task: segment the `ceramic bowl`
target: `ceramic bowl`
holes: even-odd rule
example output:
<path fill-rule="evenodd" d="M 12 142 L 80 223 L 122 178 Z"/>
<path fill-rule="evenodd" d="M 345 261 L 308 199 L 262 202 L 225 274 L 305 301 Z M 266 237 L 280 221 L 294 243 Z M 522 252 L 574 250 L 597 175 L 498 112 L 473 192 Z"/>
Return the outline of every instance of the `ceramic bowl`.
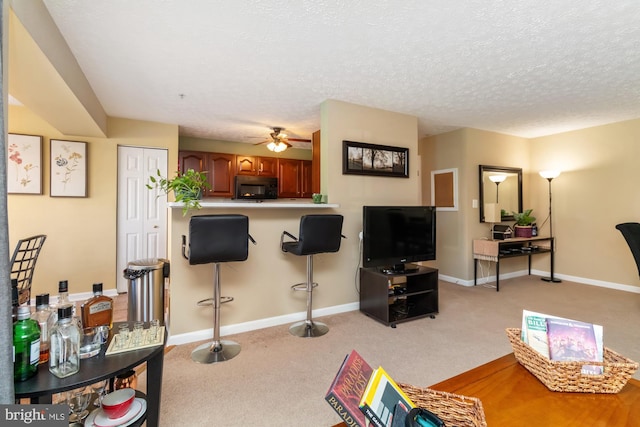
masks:
<path fill-rule="evenodd" d="M 102 409 L 107 416 L 112 419 L 120 418 L 126 414 L 135 398 L 135 390 L 130 388 L 124 388 L 115 391 L 104 396 L 102 403 Z"/>

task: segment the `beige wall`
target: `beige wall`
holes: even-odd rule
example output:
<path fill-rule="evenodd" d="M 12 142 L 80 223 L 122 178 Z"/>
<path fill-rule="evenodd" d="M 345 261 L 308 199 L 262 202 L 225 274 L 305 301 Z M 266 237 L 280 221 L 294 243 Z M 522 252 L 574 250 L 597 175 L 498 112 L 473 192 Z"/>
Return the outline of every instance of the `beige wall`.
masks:
<path fill-rule="evenodd" d="M 459 167 L 459 212 L 438 212 L 438 265 L 441 276 L 454 282 L 473 284 L 473 260 L 471 254 L 471 241 L 476 238 L 489 236 L 489 225 L 479 222 L 478 209 L 472 207 L 472 200 L 479 198 L 478 164 L 523 168 L 523 208 L 532 208 L 540 226 L 548 215 L 548 182 L 537 173 L 545 169 L 558 169 L 564 172 L 552 184 L 554 234 L 557 238 L 555 274 L 580 282 L 633 290 L 640 285 L 636 268 L 626 243 L 614 226 L 620 222 L 640 220 L 640 200 L 637 196 L 637 184 L 640 180 L 640 170 L 637 166 L 640 150 L 640 119 L 529 140 L 475 129 L 464 129 L 423 139 L 420 144 L 423 164 L 423 203 L 430 204 L 430 170 Z M 501 273 L 523 271 L 526 267 L 526 257 L 502 262 Z M 548 256 L 533 257 L 533 269 L 543 272 L 549 271 Z M 540 229 L 541 235 L 549 235 L 549 223 Z"/>
<path fill-rule="evenodd" d="M 563 173 L 552 181 L 553 211 L 553 230 L 557 238 L 556 272 L 560 274 L 586 279 L 597 284 L 619 284 L 640 287 L 638 272 L 628 247 L 621 235 L 614 227 L 621 222 L 640 222 L 640 195 L 638 187 L 640 180 L 640 168 L 637 163 L 640 158 L 640 119 L 632 120 L 534 139 L 531 144 L 531 161 L 535 175 L 531 177 L 532 204 L 540 213 L 548 208 L 548 182 L 536 173 L 541 169 L 559 169 Z"/>
<path fill-rule="evenodd" d="M 42 165 L 43 195 L 8 195 L 9 232 L 11 251 L 18 239 L 37 234 L 46 234 L 47 238 L 35 269 L 32 294 L 47 292 L 56 296 L 58 280 L 69 280 L 70 293 L 91 292 L 92 282 L 103 282 L 105 290 L 115 289 L 116 274 L 121 274 L 116 267 L 117 154 L 118 145 L 169 148 L 169 163 L 177 165 L 178 126 L 115 118 L 108 118 L 108 138 L 82 137 L 63 135 L 25 107 L 10 106 L 8 132 L 43 136 L 43 160 Z M 88 198 L 65 198 L 49 196 L 49 138 L 87 142 Z"/>
<path fill-rule="evenodd" d="M 285 230 L 297 235 L 301 214 L 338 212 L 344 216 L 343 232 L 346 236 L 338 253 L 316 255 L 314 262 L 314 280 L 320 284 L 314 292 L 314 310 L 359 302 L 355 276 L 360 260 L 358 235 L 362 227 L 362 206 L 366 204 L 420 204 L 419 159 L 417 149 L 417 119 L 411 116 L 329 100 L 321 106 L 321 137 L 323 192 L 329 194 L 329 202 L 340 204 L 338 209 L 316 210 L 306 209 L 238 209 L 234 210 L 206 209 L 197 213 L 243 213 L 250 217 L 250 232 L 257 241 L 257 246 L 250 245 L 248 261 L 224 264 L 221 269 L 222 293 L 236 298 L 233 302 L 223 306 L 221 320 L 223 326 L 305 312 L 306 298 L 303 292 L 292 292 L 290 286 L 295 283 L 305 281 L 307 259 L 281 253 L 279 246 L 281 232 Z M 181 258 L 179 245 L 172 245 L 171 250 L 172 268 L 171 319 L 172 336 L 212 328 L 212 309 L 195 307 L 195 302 L 212 296 L 212 265 L 191 266 Z M 349 175 L 342 175 L 342 139 L 410 148 L 410 177 L 406 179 Z M 183 218 L 179 209 L 172 209 L 172 241 L 179 241 L 181 235 L 188 234 L 188 216 Z"/>
<path fill-rule="evenodd" d="M 311 160 L 312 156 L 311 143 L 309 143 L 309 149 L 290 148 L 280 153 L 276 153 L 268 150 L 265 144 L 256 145 L 247 143 L 239 143 L 181 136 L 179 139 L 179 146 L 180 150 L 184 150 L 201 151 L 247 155 L 306 160 Z M 261 141 L 260 138 L 255 141 Z"/>
<path fill-rule="evenodd" d="M 420 143 L 424 173 L 422 178 L 423 196 L 422 203 L 431 205 L 430 175 L 432 170 L 458 168 L 458 211 L 437 211 L 437 265 L 441 275 L 454 282 L 468 284 L 469 280 L 473 281 L 473 263 L 471 243 L 474 238 L 490 237 L 489 224 L 479 223 L 479 210 L 472 207 L 472 202 L 479 199 L 478 168 L 480 164 L 524 168 L 523 199 L 524 208 L 528 205 L 527 179 L 526 175 L 529 165 L 529 142 L 521 138 L 474 129 L 465 128 L 440 135 L 424 138 Z M 522 268 L 516 259 L 514 262 L 501 268 L 504 273 Z"/>

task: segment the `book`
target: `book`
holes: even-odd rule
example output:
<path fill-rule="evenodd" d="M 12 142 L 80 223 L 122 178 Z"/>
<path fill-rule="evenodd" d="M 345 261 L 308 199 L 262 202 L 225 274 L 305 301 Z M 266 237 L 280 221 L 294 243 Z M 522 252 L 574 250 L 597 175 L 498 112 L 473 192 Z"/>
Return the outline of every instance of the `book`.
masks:
<path fill-rule="evenodd" d="M 393 415 L 397 404 L 403 406 L 407 411 L 415 407 L 414 403 L 410 399 L 386 372 L 382 367 L 379 367 L 373 372 L 360 402 L 360 408 L 367 418 L 377 427 L 392 427 Z"/>
<path fill-rule="evenodd" d="M 597 361 L 601 362 L 603 360 L 602 353 L 599 354 L 593 324 L 572 320 L 547 318 L 547 332 L 549 347 L 549 356 L 551 360 L 570 361 Z M 585 364 L 581 370 L 583 374 L 602 374 L 601 366 Z"/>
<path fill-rule="evenodd" d="M 338 414 L 346 425 L 350 427 L 364 427 L 367 425 L 365 415 L 359 408 L 360 400 L 363 395 L 373 371 L 370 365 L 358 354 L 356 350 L 352 350 L 345 358 L 332 383 L 325 397 L 325 399 Z"/>

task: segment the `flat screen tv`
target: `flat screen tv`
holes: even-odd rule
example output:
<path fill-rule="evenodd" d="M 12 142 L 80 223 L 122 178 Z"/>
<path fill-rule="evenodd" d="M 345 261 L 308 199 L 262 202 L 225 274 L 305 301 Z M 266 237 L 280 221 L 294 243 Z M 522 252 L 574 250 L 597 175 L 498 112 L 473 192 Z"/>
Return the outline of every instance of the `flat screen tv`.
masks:
<path fill-rule="evenodd" d="M 416 270 L 416 266 L 405 264 L 436 259 L 436 208 L 432 206 L 363 206 L 363 267 L 379 267 L 381 271 L 388 273 L 399 273 Z"/>

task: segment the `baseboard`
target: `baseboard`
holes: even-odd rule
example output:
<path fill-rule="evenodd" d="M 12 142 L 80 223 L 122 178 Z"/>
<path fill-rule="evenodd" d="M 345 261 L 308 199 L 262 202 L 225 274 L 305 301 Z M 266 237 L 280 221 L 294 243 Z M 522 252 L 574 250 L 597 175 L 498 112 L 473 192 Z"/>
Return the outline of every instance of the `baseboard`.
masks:
<path fill-rule="evenodd" d="M 236 324 L 224 326 L 220 327 L 220 335 L 223 336 L 252 331 L 274 326 L 298 322 L 306 318 L 306 311 L 295 313 Z M 178 345 L 207 340 L 211 340 L 213 335 L 213 328 L 181 334 L 172 335 L 170 331 L 167 345 Z M 359 302 L 345 304 L 313 310 L 312 314 L 313 318 L 359 310 Z"/>
<path fill-rule="evenodd" d="M 596 286 L 611 289 L 634 293 L 640 293 L 640 287 L 586 278 L 561 274 L 554 274 L 554 277 L 559 279 L 592 286 Z M 440 274 L 438 279 L 448 282 L 464 286 L 474 286 L 474 280 L 465 280 L 450 276 Z M 528 275 L 528 270 L 522 270 L 499 275 L 501 280 L 524 276 Z M 491 283 L 495 283 L 496 279 L 496 275 L 491 275 L 484 277 L 477 277 L 477 285 Z M 535 270 L 531 270 L 531 275 L 545 277 L 549 277 L 549 271 Z"/>

